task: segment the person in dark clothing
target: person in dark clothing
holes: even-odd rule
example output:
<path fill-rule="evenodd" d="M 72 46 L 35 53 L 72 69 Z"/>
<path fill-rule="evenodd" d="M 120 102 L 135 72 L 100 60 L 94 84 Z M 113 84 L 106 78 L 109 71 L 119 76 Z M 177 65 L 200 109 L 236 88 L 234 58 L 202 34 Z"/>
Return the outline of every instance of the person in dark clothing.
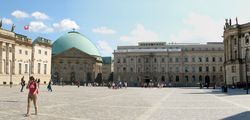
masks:
<path fill-rule="evenodd" d="M 23 89 L 25 85 L 24 75 L 21 79 L 21 88 L 20 92 L 23 92 Z"/>
<path fill-rule="evenodd" d="M 39 88 L 40 83 L 40 79 L 37 80 L 38 88 Z"/>
<path fill-rule="evenodd" d="M 52 84 L 51 80 L 50 80 L 47 87 L 48 91 L 52 92 Z"/>

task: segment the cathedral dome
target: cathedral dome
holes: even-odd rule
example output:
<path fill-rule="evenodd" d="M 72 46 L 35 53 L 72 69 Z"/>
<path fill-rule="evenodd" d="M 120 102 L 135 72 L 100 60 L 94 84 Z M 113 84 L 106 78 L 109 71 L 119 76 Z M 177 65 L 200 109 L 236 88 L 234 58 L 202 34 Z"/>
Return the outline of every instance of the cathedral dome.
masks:
<path fill-rule="evenodd" d="M 74 31 L 71 31 L 58 38 L 53 44 L 52 51 L 53 54 L 58 54 L 73 47 L 78 49 L 90 55 L 97 56 L 101 56 L 98 50 L 94 44 L 87 38 L 83 35 L 78 32 Z"/>

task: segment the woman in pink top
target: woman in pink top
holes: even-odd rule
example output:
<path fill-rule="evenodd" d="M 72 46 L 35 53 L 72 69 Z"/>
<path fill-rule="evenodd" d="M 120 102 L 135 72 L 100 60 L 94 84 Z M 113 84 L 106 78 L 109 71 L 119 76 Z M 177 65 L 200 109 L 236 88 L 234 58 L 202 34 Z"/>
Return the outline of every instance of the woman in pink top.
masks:
<path fill-rule="evenodd" d="M 37 115 L 37 108 L 38 110 L 37 106 L 37 102 L 38 90 L 38 86 L 33 76 L 31 76 L 27 86 L 26 88 L 29 89 L 28 99 L 27 112 L 26 116 L 29 116 L 30 114 L 30 102 L 33 101 L 35 109 L 35 115 Z"/>

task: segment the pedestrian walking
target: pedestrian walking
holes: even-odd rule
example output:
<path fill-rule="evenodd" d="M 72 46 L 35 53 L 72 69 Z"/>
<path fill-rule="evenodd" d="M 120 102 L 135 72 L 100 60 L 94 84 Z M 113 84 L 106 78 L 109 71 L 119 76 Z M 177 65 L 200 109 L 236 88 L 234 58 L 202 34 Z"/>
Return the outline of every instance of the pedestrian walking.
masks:
<path fill-rule="evenodd" d="M 50 80 L 47 87 L 48 91 L 52 92 L 52 81 Z"/>
<path fill-rule="evenodd" d="M 78 83 L 76 83 L 79 89 L 80 86 L 80 81 L 79 80 L 75 81 Z"/>
<path fill-rule="evenodd" d="M 26 88 L 29 89 L 28 98 L 27 112 L 25 116 L 27 117 L 30 116 L 30 104 L 32 100 L 34 105 L 35 111 L 35 115 L 39 114 L 38 113 L 37 101 L 38 97 L 38 86 L 36 82 L 35 81 L 34 77 L 32 75 L 29 79 L 29 80 L 28 84 Z"/>
<path fill-rule="evenodd" d="M 127 82 L 125 80 L 124 84 L 124 87 L 127 88 Z"/>
<path fill-rule="evenodd" d="M 23 92 L 23 89 L 25 85 L 24 75 L 21 79 L 21 88 L 20 92 Z"/>
<path fill-rule="evenodd" d="M 38 88 L 39 88 L 40 83 L 40 79 L 37 80 Z"/>

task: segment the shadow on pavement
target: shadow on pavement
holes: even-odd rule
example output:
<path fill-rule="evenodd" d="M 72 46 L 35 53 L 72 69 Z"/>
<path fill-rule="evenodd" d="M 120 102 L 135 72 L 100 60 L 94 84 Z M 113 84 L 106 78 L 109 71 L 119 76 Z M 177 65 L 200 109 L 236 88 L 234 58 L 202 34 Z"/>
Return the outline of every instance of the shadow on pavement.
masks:
<path fill-rule="evenodd" d="M 7 102 L 12 103 L 19 102 L 19 101 L 7 100 L 0 100 L 0 102 Z"/>
<path fill-rule="evenodd" d="M 246 90 L 240 89 L 228 89 L 228 92 L 226 93 L 221 91 L 223 90 L 219 89 L 213 89 L 209 88 L 211 89 L 202 88 L 204 89 L 194 88 L 193 89 L 205 90 L 201 92 L 191 93 L 183 93 L 186 94 L 212 94 L 227 95 L 249 95 L 247 94 L 246 94 Z M 184 89 L 186 88 L 181 88 Z"/>
<path fill-rule="evenodd" d="M 221 119 L 223 120 L 250 120 L 250 111 L 245 111 L 247 112 L 244 112 L 231 116 Z"/>

